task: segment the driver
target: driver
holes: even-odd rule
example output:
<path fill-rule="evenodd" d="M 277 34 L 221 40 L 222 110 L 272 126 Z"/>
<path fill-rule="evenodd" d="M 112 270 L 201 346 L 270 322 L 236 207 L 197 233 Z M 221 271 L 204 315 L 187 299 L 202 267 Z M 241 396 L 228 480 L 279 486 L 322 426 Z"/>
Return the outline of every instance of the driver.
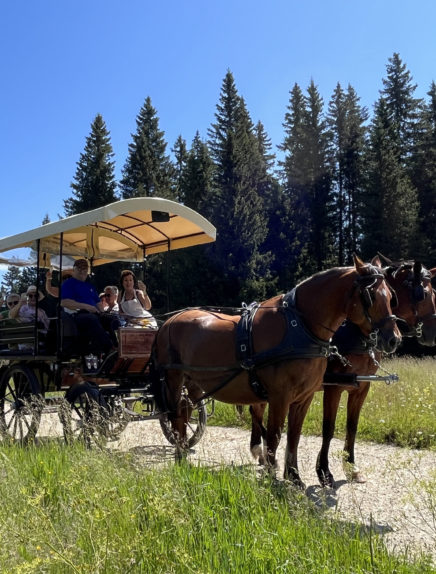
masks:
<path fill-rule="evenodd" d="M 107 317 L 100 314 L 105 310 L 97 291 L 92 283 L 88 281 L 89 265 L 87 259 L 77 259 L 74 264 L 71 277 L 62 283 L 61 290 L 61 305 L 67 313 L 71 314 L 76 324 L 81 342 L 91 343 L 92 352 L 98 355 L 109 352 L 118 346 L 115 330 L 120 326 L 119 319 L 114 315 Z"/>

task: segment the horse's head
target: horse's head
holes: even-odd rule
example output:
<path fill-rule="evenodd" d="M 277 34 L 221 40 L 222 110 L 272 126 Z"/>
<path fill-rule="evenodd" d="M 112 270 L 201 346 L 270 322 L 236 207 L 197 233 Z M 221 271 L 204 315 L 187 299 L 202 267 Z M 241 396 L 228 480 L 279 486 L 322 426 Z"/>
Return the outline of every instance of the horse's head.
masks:
<path fill-rule="evenodd" d="M 354 260 L 356 275 L 347 311 L 347 317 L 360 328 L 363 334 L 371 339 L 378 350 L 393 354 L 401 342 L 401 334 L 396 324 L 396 317 L 392 312 L 391 304 L 395 304 L 395 297 L 385 279 L 382 269 L 380 260 L 374 260 L 370 263 L 365 263 L 355 254 Z"/>
<path fill-rule="evenodd" d="M 397 304 L 395 311 L 399 320 L 398 324 L 403 335 L 407 337 L 416 337 L 419 343 L 426 346 L 436 346 L 436 300 L 435 293 L 432 287 L 432 279 L 436 274 L 436 268 L 429 271 L 419 261 L 411 261 L 395 263 L 388 260 L 389 264 L 384 270 L 385 276 L 389 284 L 396 294 Z"/>

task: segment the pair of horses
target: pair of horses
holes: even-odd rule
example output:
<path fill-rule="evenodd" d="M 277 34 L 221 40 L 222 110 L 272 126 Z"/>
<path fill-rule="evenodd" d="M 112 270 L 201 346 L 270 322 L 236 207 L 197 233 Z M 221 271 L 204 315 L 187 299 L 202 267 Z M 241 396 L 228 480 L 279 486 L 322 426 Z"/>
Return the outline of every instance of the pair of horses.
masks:
<path fill-rule="evenodd" d="M 356 325 L 364 336 L 377 341 L 378 348 L 389 353 L 394 352 L 402 340 L 391 305 L 395 295 L 386 281 L 380 265 L 364 262 L 355 255 L 354 266 L 333 268 L 316 274 L 302 282 L 288 294 L 276 296 L 258 305 L 251 306 L 242 317 L 229 315 L 216 311 L 197 309 L 181 311 L 166 321 L 157 334 L 154 351 L 154 365 L 162 384 L 161 408 L 166 409 L 177 440 L 177 448 L 179 453 L 187 450 L 186 427 L 191 411 L 190 402 L 182 400 L 182 389 L 186 388 L 192 402 L 210 396 L 227 403 L 243 405 L 269 405 L 265 438 L 266 444 L 265 465 L 276 467 L 276 453 L 286 416 L 288 421 L 284 477 L 303 487 L 298 470 L 298 446 L 303 422 L 315 392 L 322 389 L 332 336 L 346 319 Z"/>
<path fill-rule="evenodd" d="M 370 381 L 359 381 L 358 386 L 340 383 L 349 374 L 365 376 L 373 375 L 377 372 L 382 353 L 377 348 L 377 342 L 365 337 L 357 326 L 347 320 L 335 334 L 332 341 L 338 348 L 342 359 L 334 355 L 329 358 L 323 386 L 323 409 L 322 446 L 317 458 L 316 470 L 321 485 L 334 488 L 335 482 L 330 470 L 328 457 L 330 444 L 334 434 L 336 418 L 342 393 L 348 391 L 347 407 L 346 434 L 344 446 L 345 456 L 343 460 L 346 472 L 353 481 L 364 482 L 364 477 L 355 464 L 355 442 L 359 417 L 370 387 Z M 395 294 L 395 300 L 391 304 L 397 316 L 397 323 L 403 336 L 416 337 L 420 344 L 426 346 L 436 346 L 436 318 L 435 297 L 430 280 L 436 276 L 436 268 L 429 271 L 419 262 L 407 262 L 395 263 L 383 257 L 387 265 L 384 269 L 385 278 Z M 266 433 L 263 423 L 263 419 L 266 403 L 251 405 L 252 429 L 250 445 L 253 456 L 263 463 L 264 457 L 261 443 Z M 377 266 L 382 265 L 379 258 L 372 260 Z"/>

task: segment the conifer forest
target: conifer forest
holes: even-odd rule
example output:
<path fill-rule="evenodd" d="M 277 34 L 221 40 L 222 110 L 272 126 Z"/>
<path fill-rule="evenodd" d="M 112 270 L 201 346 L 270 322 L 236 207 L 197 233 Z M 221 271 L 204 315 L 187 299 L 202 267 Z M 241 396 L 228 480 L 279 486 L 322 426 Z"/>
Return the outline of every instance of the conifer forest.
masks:
<path fill-rule="evenodd" d="M 338 82 L 328 102 L 324 101 L 314 80 L 308 86 L 290 85 L 288 103 L 282 120 L 283 136 L 281 141 L 272 143 L 261 121 L 254 122 L 249 113 L 250 104 L 239 94 L 233 74 L 229 70 L 223 79 L 212 123 L 204 135 L 197 132 L 192 142 L 186 142 L 181 133 L 175 142 L 167 142 L 151 99 L 148 95 L 136 118 L 136 132 L 132 134 L 119 181 L 115 177 L 115 167 L 120 159 L 114 157 L 109 128 L 100 114 L 96 115 L 72 176 L 70 195 L 64 199 L 64 216 L 80 213 L 118 200 L 141 196 L 163 197 L 185 204 L 209 219 L 217 229 L 216 243 L 147 258 L 144 278 L 152 295 L 154 312 L 200 305 L 240 306 L 242 302 L 260 301 L 278 293 L 288 291 L 302 279 L 329 267 L 351 265 L 354 252 L 368 262 L 379 252 L 393 260 L 417 259 L 429 268 L 436 266 L 436 83 L 430 82 L 426 98 L 417 98 L 413 75 L 395 52 L 387 63 L 378 98 L 371 111 L 361 105 L 359 95 L 351 85 L 342 86 Z M 32 271 L 9 267 L 2 284 L 3 291 L 21 291 L 30 283 Z M 99 289 L 118 282 L 120 267 L 112 263 L 96 270 L 94 279 Z"/>

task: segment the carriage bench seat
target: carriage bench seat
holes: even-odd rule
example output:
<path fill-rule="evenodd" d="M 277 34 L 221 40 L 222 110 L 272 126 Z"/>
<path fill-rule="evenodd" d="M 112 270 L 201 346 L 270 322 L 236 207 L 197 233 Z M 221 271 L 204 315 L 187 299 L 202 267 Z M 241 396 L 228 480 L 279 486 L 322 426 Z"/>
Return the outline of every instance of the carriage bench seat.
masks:
<path fill-rule="evenodd" d="M 14 319 L 7 318 L 0 322 L 0 355 L 21 354 L 28 354 L 30 348 L 33 348 L 35 344 L 35 327 L 34 322 L 21 322 Z M 44 347 L 46 330 L 38 329 L 39 339 L 39 344 L 40 348 Z"/>

